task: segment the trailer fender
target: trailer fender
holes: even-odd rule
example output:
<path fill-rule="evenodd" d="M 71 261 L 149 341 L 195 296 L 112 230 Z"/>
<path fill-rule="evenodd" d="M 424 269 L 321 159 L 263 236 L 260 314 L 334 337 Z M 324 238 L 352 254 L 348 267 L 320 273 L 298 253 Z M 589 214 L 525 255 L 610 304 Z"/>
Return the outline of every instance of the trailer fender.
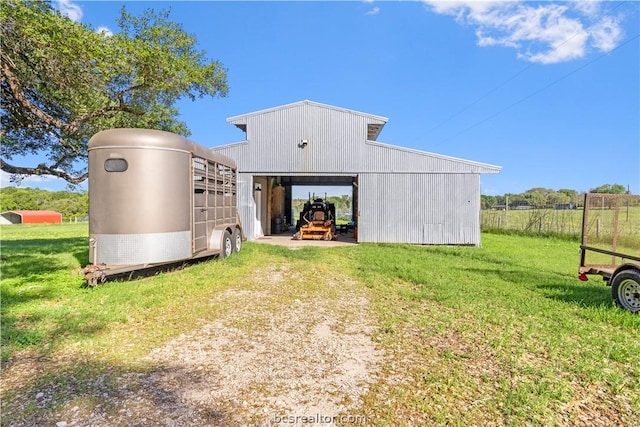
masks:
<path fill-rule="evenodd" d="M 634 269 L 640 272 L 640 263 L 626 263 L 621 265 L 613 272 L 612 277 L 618 273 L 618 272 L 631 269 Z"/>
<path fill-rule="evenodd" d="M 233 249 L 233 245 L 232 241 L 231 234 L 226 228 L 222 229 L 214 229 L 211 234 L 209 241 L 209 248 L 210 250 L 218 252 L 221 259 L 230 255 Z"/>
<path fill-rule="evenodd" d="M 223 242 L 222 241 L 225 229 L 214 229 L 211 233 L 209 241 L 209 249 L 215 251 L 221 251 L 222 249 Z"/>

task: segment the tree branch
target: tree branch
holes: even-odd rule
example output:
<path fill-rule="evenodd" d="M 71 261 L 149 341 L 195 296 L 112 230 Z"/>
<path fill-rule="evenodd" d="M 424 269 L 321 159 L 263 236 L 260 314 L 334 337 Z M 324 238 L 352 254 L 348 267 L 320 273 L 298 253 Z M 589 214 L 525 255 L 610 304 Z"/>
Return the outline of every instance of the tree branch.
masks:
<path fill-rule="evenodd" d="M 148 86 L 146 83 L 135 85 L 125 89 L 117 94 L 119 105 L 106 107 L 79 115 L 73 120 L 67 123 L 45 113 L 31 102 L 26 96 L 19 80 L 9 65 L 12 61 L 3 54 L 3 59 L 9 59 L 2 61 L 2 70 L 10 89 L 14 97 L 25 109 L 29 111 L 46 124 L 63 131 L 63 133 L 72 134 L 78 132 L 80 125 L 88 120 L 105 115 L 112 112 L 124 112 L 139 116 L 144 115 L 144 112 L 128 106 L 124 100 L 124 94 Z"/>
<path fill-rule="evenodd" d="M 69 132 L 71 130 L 68 124 L 49 115 L 44 112 L 28 100 L 24 92 L 17 76 L 13 72 L 9 64 L 10 61 L 4 60 L 2 62 L 2 71 L 11 91 L 12 94 L 17 101 L 27 110 L 36 116 L 37 118 L 53 127 Z"/>
<path fill-rule="evenodd" d="M 120 105 L 107 107 L 93 111 L 88 112 L 79 116 L 70 123 L 72 125 L 77 127 L 81 123 L 90 119 L 104 115 L 110 112 L 126 112 L 134 115 L 141 116 L 145 114 L 144 111 L 138 110 L 129 106 L 124 100 L 124 94 L 135 90 L 144 88 L 149 86 L 145 83 L 142 84 L 131 86 L 116 94 Z"/>
<path fill-rule="evenodd" d="M 0 158 L 0 169 L 3 171 L 13 175 L 49 175 L 61 178 L 72 184 L 79 184 L 88 178 L 88 174 L 86 171 L 84 174 L 76 176 L 64 171 L 50 167 L 44 164 L 41 164 L 34 168 L 30 167 L 23 167 L 11 165 Z"/>

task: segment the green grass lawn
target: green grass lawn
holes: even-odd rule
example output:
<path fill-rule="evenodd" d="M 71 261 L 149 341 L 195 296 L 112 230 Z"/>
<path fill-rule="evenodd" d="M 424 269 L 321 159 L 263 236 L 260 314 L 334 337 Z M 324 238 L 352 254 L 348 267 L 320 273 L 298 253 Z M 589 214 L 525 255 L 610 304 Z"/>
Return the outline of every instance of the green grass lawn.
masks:
<path fill-rule="evenodd" d="M 576 422 L 578 404 L 587 390 L 598 390 L 589 399 L 593 416 L 613 424 L 640 416 L 640 317 L 613 307 L 608 289 L 600 279 L 582 283 L 576 280 L 577 244 L 563 240 L 484 234 L 481 249 L 407 246 L 371 246 L 357 253 L 357 269 L 362 280 L 374 289 L 383 326 L 383 338 L 388 347 L 397 349 L 409 360 L 400 369 L 411 373 L 414 383 L 400 394 L 391 407 L 376 406 L 377 416 L 391 421 L 396 413 L 408 413 L 410 417 L 457 425 L 493 423 L 519 425 L 529 422 L 541 425 Z"/>
<path fill-rule="evenodd" d="M 117 371 L 135 369 L 141 356 L 169 339 L 215 319 L 225 306 L 211 306 L 209 298 L 227 289 L 244 286 L 253 271 L 270 264 L 286 263 L 301 271 L 337 269 L 353 278 L 355 286 L 368 295 L 377 325 L 374 338 L 387 355 L 382 378 L 366 393 L 361 410 L 372 425 L 553 425 L 586 424 L 603 419 L 606 425 L 627 425 L 640 418 L 640 317 L 614 307 L 608 289 L 599 278 L 585 283 L 577 281 L 578 242 L 558 239 L 483 233 L 481 248 L 369 244 L 327 249 L 309 248 L 294 251 L 276 246 L 247 243 L 240 255 L 130 282 L 112 282 L 86 289 L 77 270 L 88 262 L 86 223 L 50 226 L 1 226 L 2 364 L 7 365 L 26 355 L 48 356 L 63 355 L 92 362 L 76 365 L 43 367 L 42 376 L 13 390 L 3 390 L 3 414 L 11 408 L 11 393 L 27 393 L 64 378 L 65 373 L 76 372 L 76 390 L 91 386 L 99 376 L 104 384 Z M 281 304 L 288 304 L 298 297 L 286 294 Z M 312 290 L 312 282 L 300 286 Z M 12 424 L 3 418 L 3 426 Z"/>

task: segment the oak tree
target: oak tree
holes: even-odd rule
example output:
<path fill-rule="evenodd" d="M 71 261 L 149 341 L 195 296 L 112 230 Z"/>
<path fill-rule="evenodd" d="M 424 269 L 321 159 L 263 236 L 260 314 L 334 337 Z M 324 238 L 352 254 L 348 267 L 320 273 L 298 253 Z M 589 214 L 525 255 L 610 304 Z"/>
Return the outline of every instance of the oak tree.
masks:
<path fill-rule="evenodd" d="M 207 96 L 226 96 L 228 90 L 226 72 L 221 63 L 207 58 L 205 52 L 198 50 L 196 38 L 184 31 L 180 24 L 169 20 L 170 11 L 148 10 L 139 16 L 132 16 L 123 7 L 117 24 L 120 30 L 113 33 L 98 32 L 86 25 L 73 21 L 60 13 L 45 1 L 5 0 L 0 5 L 1 97 L 0 117 L 2 126 L 1 134 L 0 167 L 15 179 L 28 175 L 50 175 L 62 178 L 72 184 L 81 183 L 87 176 L 86 160 L 88 139 L 99 130 L 116 127 L 141 127 L 165 130 L 188 136 L 190 130 L 178 118 L 177 101 L 185 97 L 192 99 Z M 38 155 L 47 160 L 41 164 L 23 165 L 14 164 L 13 158 L 23 159 L 29 155 Z"/>

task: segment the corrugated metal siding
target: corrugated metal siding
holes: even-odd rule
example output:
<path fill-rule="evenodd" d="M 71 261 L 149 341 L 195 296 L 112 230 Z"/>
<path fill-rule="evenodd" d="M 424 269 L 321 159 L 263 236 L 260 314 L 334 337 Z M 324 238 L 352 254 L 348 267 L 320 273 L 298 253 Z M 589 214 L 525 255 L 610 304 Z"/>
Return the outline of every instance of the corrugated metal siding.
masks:
<path fill-rule="evenodd" d="M 445 156 L 374 142 L 367 142 L 363 153 L 361 166 L 359 170 L 363 172 L 373 172 L 436 173 L 496 173 L 499 168 L 481 163 Z"/>
<path fill-rule="evenodd" d="M 259 235 L 256 230 L 256 206 L 254 201 L 253 188 L 253 182 L 252 175 L 248 173 L 243 173 L 239 172 L 237 178 L 237 195 L 238 211 L 245 236 L 250 240 L 252 240 Z"/>
<path fill-rule="evenodd" d="M 317 174 L 352 173 L 358 170 L 360 161 L 365 148 L 364 143 L 366 139 L 367 125 L 371 120 L 361 116 L 345 114 L 334 110 L 304 104 L 296 108 L 290 108 L 279 111 L 274 111 L 264 115 L 250 116 L 246 118 L 247 134 L 247 142 L 214 148 L 214 150 L 235 159 L 241 171 L 265 174 Z M 305 148 L 298 147 L 302 140 L 307 140 L 308 144 Z"/>
<path fill-rule="evenodd" d="M 246 235 L 251 239 L 259 235 L 253 191 L 253 176 L 340 176 L 344 175 L 359 176 L 359 241 L 366 242 L 414 243 L 421 244 L 480 244 L 479 208 L 480 204 L 479 173 L 497 173 L 501 169 L 496 166 L 389 145 L 367 140 L 368 125 L 384 125 L 388 119 L 306 101 L 255 113 L 229 118 L 229 122 L 246 129 L 246 141 L 212 149 L 236 160 L 240 172 L 238 180 L 239 210 Z M 309 141 L 306 149 L 297 146 L 303 140 Z"/>
<path fill-rule="evenodd" d="M 359 179 L 359 215 L 358 225 L 359 241 L 364 242 L 432 244 L 465 244 L 480 245 L 479 209 L 480 195 L 479 175 L 475 174 L 360 174 Z"/>

